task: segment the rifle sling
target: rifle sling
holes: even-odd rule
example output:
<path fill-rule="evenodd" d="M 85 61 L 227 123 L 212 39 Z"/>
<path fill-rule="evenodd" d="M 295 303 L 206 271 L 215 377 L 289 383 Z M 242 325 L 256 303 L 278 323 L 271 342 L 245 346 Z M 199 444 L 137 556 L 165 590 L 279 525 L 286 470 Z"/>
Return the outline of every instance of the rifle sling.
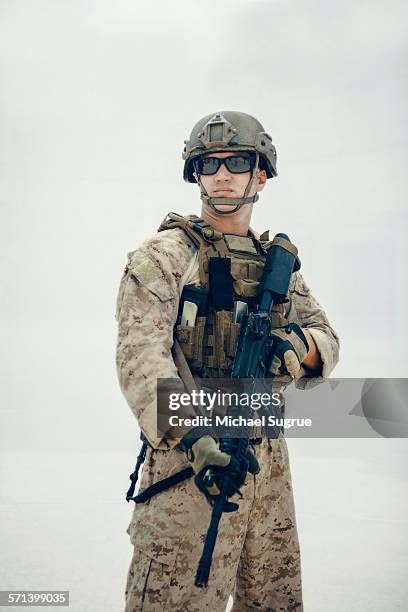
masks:
<path fill-rule="evenodd" d="M 171 487 L 175 486 L 181 482 L 193 476 L 194 474 L 192 467 L 187 467 L 173 475 L 157 482 L 152 485 L 137 495 L 128 499 L 133 501 L 137 504 L 146 502 L 152 497 L 157 494 Z"/>

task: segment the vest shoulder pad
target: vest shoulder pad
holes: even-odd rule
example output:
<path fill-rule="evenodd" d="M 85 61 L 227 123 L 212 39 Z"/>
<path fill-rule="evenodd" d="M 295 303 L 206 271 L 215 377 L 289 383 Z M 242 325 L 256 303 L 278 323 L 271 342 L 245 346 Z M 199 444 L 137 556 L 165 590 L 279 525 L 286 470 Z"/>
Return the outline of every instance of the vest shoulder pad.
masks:
<path fill-rule="evenodd" d="M 159 232 L 168 229 L 172 229 L 176 227 L 182 228 L 198 247 L 203 243 L 216 242 L 222 238 L 222 234 L 213 228 L 201 218 L 195 215 L 191 215 L 183 216 L 173 212 L 168 213 L 158 229 Z"/>

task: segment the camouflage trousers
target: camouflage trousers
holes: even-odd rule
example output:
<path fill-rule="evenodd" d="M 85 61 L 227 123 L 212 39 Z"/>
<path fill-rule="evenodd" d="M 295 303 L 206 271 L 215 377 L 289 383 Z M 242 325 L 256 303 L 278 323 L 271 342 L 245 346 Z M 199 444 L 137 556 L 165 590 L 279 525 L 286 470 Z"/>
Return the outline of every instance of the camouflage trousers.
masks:
<path fill-rule="evenodd" d="M 234 600 L 232 611 L 255 610 L 283 612 L 304 610 L 302 604 L 300 558 L 289 464 L 286 442 L 284 438 L 276 440 L 265 439 L 253 448 L 261 467 L 259 475 L 249 475 L 242 489 L 243 499 L 233 496 L 239 503 L 239 511 L 222 515 L 208 586 L 203 589 L 194 586 L 195 574 L 210 519 L 211 509 L 205 498 L 195 486 L 193 478 L 155 496 L 145 504 L 136 505 L 128 530 L 134 549 L 126 586 L 126 612 L 148 611 L 197 612 L 208 610 L 219 612 L 224 611 L 231 594 Z M 188 465 L 183 453 L 177 450 L 159 451 L 149 449 L 143 471 L 140 490 L 182 469 Z"/>

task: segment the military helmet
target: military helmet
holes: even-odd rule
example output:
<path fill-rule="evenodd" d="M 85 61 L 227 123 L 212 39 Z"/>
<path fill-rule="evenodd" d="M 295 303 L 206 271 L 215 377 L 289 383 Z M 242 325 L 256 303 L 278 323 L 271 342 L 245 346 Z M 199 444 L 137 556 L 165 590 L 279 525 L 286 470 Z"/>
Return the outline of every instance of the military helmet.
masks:
<path fill-rule="evenodd" d="M 185 141 L 184 150 L 182 156 L 185 161 L 183 177 L 185 181 L 193 183 L 197 182 L 194 176 L 194 161 L 203 154 L 228 151 L 246 151 L 258 153 L 259 157 L 259 168 L 265 170 L 268 179 L 277 175 L 276 164 L 276 149 L 272 143 L 272 139 L 265 131 L 262 125 L 253 117 L 245 113 L 233 111 L 224 111 L 205 116 L 197 122 L 192 131 L 189 140 Z"/>

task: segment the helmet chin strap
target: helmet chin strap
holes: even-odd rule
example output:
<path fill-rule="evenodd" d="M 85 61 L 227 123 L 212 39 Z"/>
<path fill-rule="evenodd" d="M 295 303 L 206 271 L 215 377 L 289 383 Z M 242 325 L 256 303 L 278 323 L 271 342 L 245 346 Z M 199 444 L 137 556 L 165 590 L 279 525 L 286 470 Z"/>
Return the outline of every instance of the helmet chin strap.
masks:
<path fill-rule="evenodd" d="M 253 196 L 248 196 L 248 194 L 257 179 L 259 175 L 259 155 L 256 151 L 256 162 L 250 178 L 242 198 L 234 198 L 222 197 L 218 198 L 210 197 L 207 192 L 201 181 L 198 173 L 194 171 L 194 176 L 200 188 L 202 201 L 212 207 L 215 212 L 220 215 L 230 215 L 238 211 L 243 206 L 258 201 L 259 197 L 258 192 Z M 234 207 L 232 211 L 222 211 L 214 207 L 221 205 Z"/>

